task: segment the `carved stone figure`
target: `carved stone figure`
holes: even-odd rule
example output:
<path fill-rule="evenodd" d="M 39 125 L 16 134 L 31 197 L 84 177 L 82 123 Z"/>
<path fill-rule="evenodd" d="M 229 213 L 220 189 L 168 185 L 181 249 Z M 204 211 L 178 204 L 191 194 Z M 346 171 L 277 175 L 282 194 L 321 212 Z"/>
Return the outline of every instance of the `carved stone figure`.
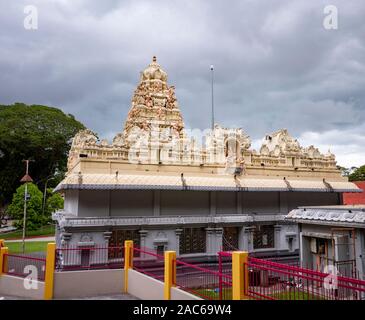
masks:
<path fill-rule="evenodd" d="M 118 133 L 113 139 L 112 145 L 113 144 L 115 146 L 119 147 L 124 146 L 125 142 L 125 137 L 123 133 Z"/>
<path fill-rule="evenodd" d="M 83 147 L 87 145 L 94 145 L 97 143 L 98 139 L 96 135 L 90 130 L 89 129 L 85 129 L 78 132 L 73 139 L 71 149 L 74 147 Z"/>

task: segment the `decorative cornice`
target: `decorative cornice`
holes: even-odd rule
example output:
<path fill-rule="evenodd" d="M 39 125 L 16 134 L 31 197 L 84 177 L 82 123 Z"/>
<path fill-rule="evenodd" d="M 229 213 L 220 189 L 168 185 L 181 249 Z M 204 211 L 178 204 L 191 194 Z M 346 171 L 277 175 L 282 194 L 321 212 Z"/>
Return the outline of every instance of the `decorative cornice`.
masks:
<path fill-rule="evenodd" d="M 60 211 L 53 214 L 53 220 L 56 220 L 61 227 L 93 227 L 102 226 L 106 227 L 121 226 L 138 226 L 142 225 L 147 226 L 170 226 L 177 225 L 181 226 L 185 225 L 204 224 L 218 224 L 241 223 L 249 223 L 263 221 L 271 221 L 276 222 L 283 221 L 285 216 L 283 215 L 262 215 L 256 216 L 254 220 L 253 220 L 252 216 L 246 215 L 209 216 L 193 216 L 175 217 L 171 216 L 165 217 L 124 217 L 96 218 L 75 218 L 74 216 Z M 219 232 L 218 228 L 208 228 L 215 232 Z M 176 229 L 177 234 L 179 229 Z"/>

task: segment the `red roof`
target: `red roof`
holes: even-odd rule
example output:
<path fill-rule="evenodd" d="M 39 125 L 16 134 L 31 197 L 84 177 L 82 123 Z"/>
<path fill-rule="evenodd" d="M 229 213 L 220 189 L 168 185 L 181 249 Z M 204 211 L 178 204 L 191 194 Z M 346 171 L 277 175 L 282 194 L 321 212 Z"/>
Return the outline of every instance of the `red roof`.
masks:
<path fill-rule="evenodd" d="M 365 204 L 365 181 L 356 181 L 358 182 L 354 182 L 359 188 L 363 190 L 363 192 L 359 193 L 343 193 L 343 200 L 344 204 L 348 205 L 359 204 Z"/>

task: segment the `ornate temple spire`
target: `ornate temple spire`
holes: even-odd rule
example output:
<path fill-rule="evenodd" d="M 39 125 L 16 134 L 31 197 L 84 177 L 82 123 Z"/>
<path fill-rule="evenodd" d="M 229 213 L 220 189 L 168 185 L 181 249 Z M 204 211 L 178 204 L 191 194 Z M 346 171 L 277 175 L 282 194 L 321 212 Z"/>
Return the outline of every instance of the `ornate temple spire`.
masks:
<path fill-rule="evenodd" d="M 182 118 L 175 93 L 175 86 L 169 86 L 167 82 L 167 74 L 157 62 L 156 56 L 153 56 L 152 61 L 141 74 L 140 80 L 132 99 L 132 105 L 127 117 L 124 130 L 125 135 L 128 136 L 132 128 L 138 127 L 143 130 L 151 130 L 152 126 L 160 129 L 170 128 L 180 133 L 184 126 Z"/>

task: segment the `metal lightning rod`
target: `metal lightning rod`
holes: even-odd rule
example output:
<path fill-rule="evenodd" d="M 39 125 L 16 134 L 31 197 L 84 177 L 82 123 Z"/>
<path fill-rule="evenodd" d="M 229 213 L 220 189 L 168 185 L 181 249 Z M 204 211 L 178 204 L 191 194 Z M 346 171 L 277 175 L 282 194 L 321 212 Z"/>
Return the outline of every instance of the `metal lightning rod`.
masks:
<path fill-rule="evenodd" d="M 214 130 L 214 66 L 212 65 L 210 66 L 211 74 L 211 114 L 212 112 L 211 117 L 212 115 L 211 129 Z"/>

